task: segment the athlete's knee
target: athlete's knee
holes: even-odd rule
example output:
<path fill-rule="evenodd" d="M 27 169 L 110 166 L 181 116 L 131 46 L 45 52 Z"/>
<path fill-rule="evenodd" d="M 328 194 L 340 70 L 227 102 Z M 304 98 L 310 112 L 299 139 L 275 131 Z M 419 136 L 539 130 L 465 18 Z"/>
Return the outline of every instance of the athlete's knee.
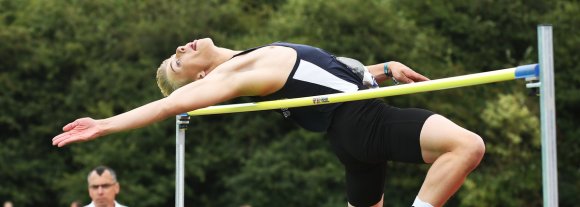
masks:
<path fill-rule="evenodd" d="M 465 160 L 467 165 L 471 168 L 474 168 L 479 164 L 483 157 L 485 153 L 485 144 L 482 138 L 478 135 L 474 133 L 470 132 L 463 135 L 465 136 L 463 140 L 464 140 L 459 148 L 461 150 L 459 150 Z"/>

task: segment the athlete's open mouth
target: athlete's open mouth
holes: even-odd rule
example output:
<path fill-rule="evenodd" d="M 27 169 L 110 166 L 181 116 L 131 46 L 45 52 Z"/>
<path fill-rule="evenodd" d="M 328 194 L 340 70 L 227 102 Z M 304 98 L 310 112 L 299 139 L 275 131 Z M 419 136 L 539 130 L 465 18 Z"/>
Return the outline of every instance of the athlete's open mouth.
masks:
<path fill-rule="evenodd" d="M 197 51 L 197 40 L 194 40 L 191 44 L 190 42 L 190 47 L 195 51 Z"/>

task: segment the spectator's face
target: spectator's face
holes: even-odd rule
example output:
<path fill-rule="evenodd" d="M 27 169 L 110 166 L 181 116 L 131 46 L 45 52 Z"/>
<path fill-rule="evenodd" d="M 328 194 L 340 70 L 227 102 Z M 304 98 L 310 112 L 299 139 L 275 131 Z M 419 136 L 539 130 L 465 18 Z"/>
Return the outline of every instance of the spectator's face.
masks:
<path fill-rule="evenodd" d="M 99 176 L 94 170 L 88 178 L 89 189 L 88 187 L 90 197 L 97 207 L 100 206 L 108 206 L 113 204 L 116 196 L 119 192 L 120 188 L 118 183 L 114 180 L 109 171 L 105 171 Z"/>

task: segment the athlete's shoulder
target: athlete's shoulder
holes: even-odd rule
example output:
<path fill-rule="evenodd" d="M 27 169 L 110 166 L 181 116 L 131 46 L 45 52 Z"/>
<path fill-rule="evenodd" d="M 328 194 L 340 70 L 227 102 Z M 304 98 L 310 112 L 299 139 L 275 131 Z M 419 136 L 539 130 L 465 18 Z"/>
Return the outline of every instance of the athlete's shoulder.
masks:
<path fill-rule="evenodd" d="M 249 54 L 250 58 L 256 58 L 256 63 L 274 64 L 283 60 L 294 59 L 295 59 L 297 55 L 297 51 L 294 49 L 290 47 L 283 46 L 277 45 L 270 45 L 257 49 L 253 54 Z"/>

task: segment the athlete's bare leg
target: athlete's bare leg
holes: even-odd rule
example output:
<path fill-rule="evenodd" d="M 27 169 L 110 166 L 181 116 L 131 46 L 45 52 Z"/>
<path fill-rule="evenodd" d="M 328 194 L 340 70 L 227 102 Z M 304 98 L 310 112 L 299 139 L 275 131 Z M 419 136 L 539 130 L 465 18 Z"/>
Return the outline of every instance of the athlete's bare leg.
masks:
<path fill-rule="evenodd" d="M 437 115 L 433 115 L 427 119 L 421 131 L 420 142 L 423 159 L 427 163 L 432 163 L 421 188 L 418 194 L 419 199 L 436 207 L 441 206 L 456 192 L 463 183 L 468 174 L 478 165 L 483 157 L 485 150 L 485 146 L 482 139 L 478 135 L 459 126 L 443 116 Z"/>

